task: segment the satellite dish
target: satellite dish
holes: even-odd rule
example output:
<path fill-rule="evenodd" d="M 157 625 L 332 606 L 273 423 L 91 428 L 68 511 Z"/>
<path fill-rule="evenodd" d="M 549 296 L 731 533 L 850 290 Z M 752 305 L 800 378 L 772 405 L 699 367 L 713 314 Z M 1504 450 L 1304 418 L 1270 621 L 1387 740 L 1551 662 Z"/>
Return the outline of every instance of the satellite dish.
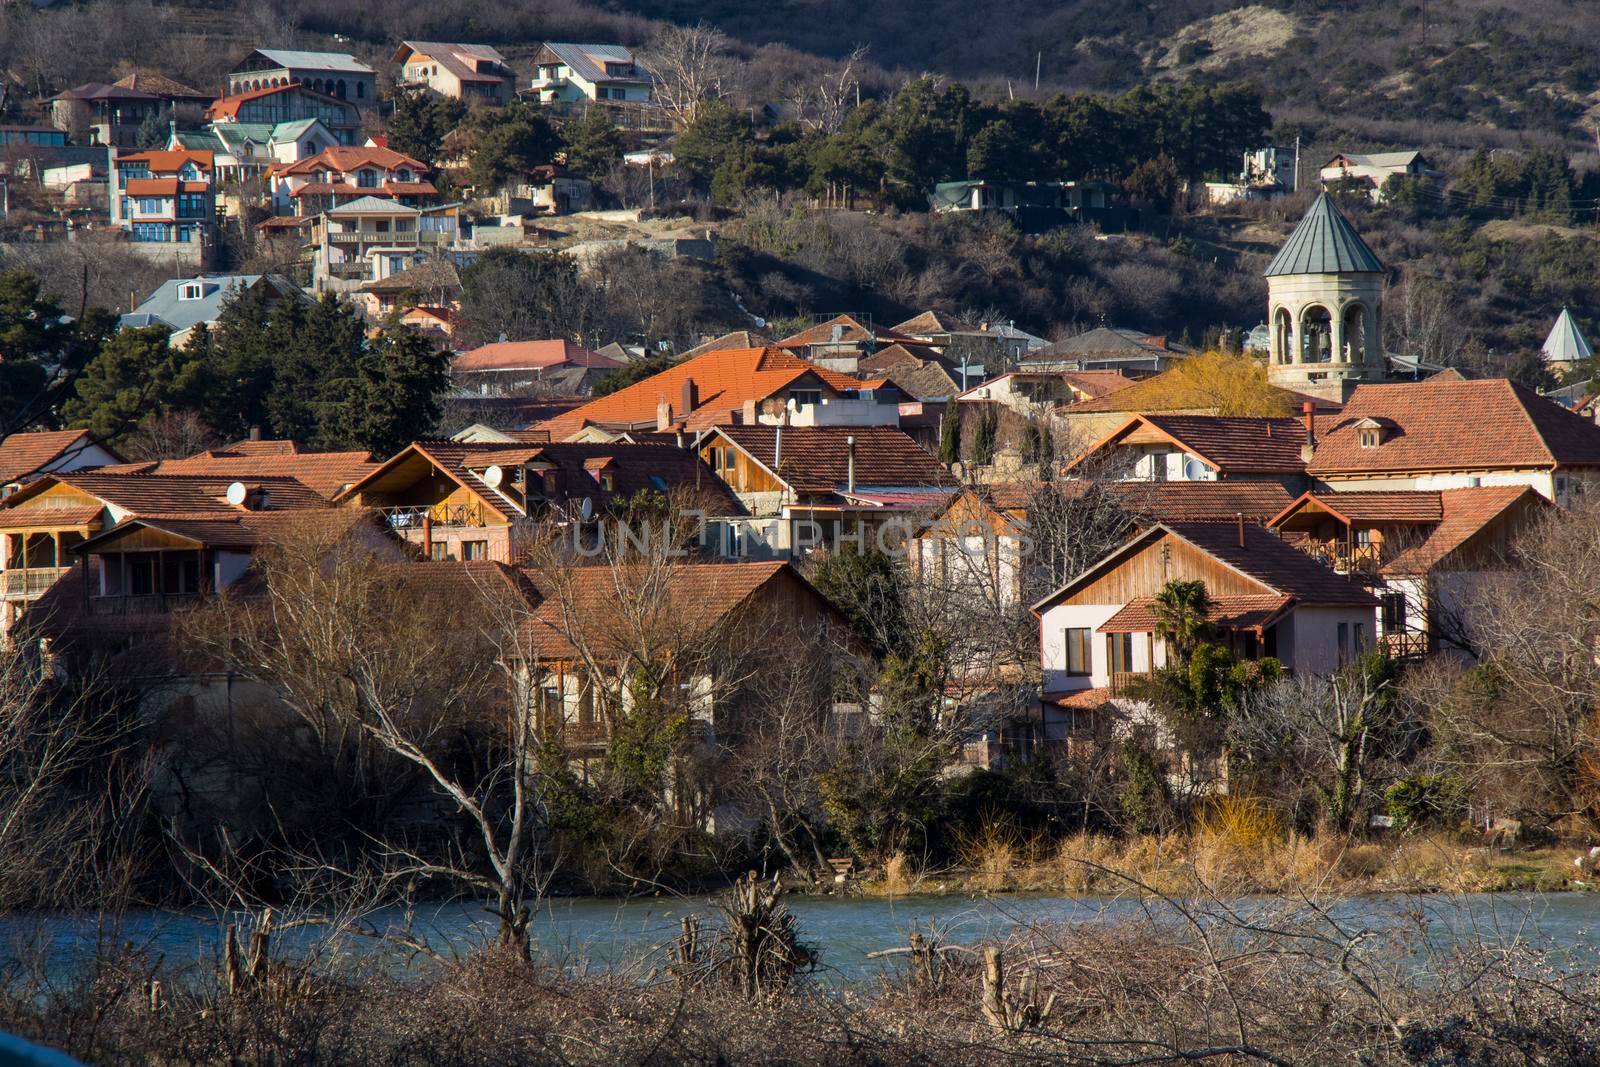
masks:
<path fill-rule="evenodd" d="M 583 521 L 589 521 L 593 518 L 594 512 L 594 504 L 592 498 L 585 497 L 582 502 L 580 509 L 580 515 Z"/>
<path fill-rule="evenodd" d="M 226 499 L 231 506 L 242 507 L 247 499 L 248 490 L 243 482 L 235 481 L 226 488 Z"/>
<path fill-rule="evenodd" d="M 483 478 L 487 485 L 493 488 L 498 488 L 501 484 L 504 478 L 504 473 L 502 469 L 499 465 L 491 465 L 484 471 Z"/>
<path fill-rule="evenodd" d="M 1189 458 L 1184 465 L 1184 473 L 1186 480 L 1193 481 L 1205 480 L 1205 476 L 1207 468 L 1203 462 L 1194 458 Z"/>

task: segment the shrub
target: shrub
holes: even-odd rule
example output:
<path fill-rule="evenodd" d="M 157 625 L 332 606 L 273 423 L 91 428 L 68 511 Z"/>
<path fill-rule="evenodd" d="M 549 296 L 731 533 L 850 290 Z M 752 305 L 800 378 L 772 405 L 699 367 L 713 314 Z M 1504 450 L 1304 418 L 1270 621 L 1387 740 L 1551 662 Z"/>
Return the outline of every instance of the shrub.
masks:
<path fill-rule="evenodd" d="M 1402 779 L 1389 787 L 1385 794 L 1386 807 L 1396 829 L 1401 831 L 1448 826 L 1460 819 L 1466 808 L 1467 786 L 1459 776 L 1452 774 L 1416 774 Z"/>

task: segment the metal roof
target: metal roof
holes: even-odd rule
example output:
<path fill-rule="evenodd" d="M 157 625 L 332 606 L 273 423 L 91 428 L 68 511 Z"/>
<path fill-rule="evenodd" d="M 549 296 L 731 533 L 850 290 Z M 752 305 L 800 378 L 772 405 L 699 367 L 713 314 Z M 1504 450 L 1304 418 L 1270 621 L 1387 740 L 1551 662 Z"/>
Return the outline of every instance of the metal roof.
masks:
<path fill-rule="evenodd" d="M 1545 361 L 1555 363 L 1577 363 L 1591 359 L 1595 351 L 1584 336 L 1567 308 L 1563 308 L 1541 349 Z"/>
<path fill-rule="evenodd" d="M 632 52 L 626 47 L 619 45 L 586 44 L 555 42 L 547 42 L 542 46 L 554 53 L 569 69 L 591 83 L 608 82 L 644 83 L 649 80 L 638 74 L 627 76 L 613 76 L 607 73 L 604 66 L 606 62 L 631 64 L 635 62 Z"/>
<path fill-rule="evenodd" d="M 1383 273 L 1384 267 L 1354 228 L 1325 193 L 1320 195 L 1274 257 L 1264 273 L 1268 277 L 1290 275 L 1352 273 Z"/>
<path fill-rule="evenodd" d="M 372 69 L 348 53 L 339 53 L 276 49 L 256 49 L 253 54 L 261 56 L 286 68 L 368 74 L 374 73 Z"/>

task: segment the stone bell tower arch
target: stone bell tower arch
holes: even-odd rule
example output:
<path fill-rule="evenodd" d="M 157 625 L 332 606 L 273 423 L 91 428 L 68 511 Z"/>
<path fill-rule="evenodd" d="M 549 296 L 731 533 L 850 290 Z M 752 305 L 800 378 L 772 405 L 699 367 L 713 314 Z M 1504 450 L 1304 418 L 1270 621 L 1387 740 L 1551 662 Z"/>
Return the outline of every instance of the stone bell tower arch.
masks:
<path fill-rule="evenodd" d="M 1386 376 L 1382 342 L 1382 290 L 1385 268 L 1326 194 L 1321 194 L 1267 267 L 1271 337 L 1269 352 L 1269 380 L 1276 386 L 1343 403 L 1359 383 L 1383 380 Z"/>

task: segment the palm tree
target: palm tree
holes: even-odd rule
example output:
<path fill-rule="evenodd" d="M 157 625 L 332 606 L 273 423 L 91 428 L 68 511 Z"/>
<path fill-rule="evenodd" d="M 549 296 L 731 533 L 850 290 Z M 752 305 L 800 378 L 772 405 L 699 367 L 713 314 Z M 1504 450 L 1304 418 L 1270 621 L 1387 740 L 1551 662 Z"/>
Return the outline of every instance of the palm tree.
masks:
<path fill-rule="evenodd" d="M 1209 620 L 1211 601 L 1204 582 L 1199 580 L 1170 580 L 1154 598 L 1154 610 L 1157 634 L 1169 643 L 1178 662 L 1184 664 L 1188 663 L 1196 647 L 1213 636 L 1214 629 Z"/>

